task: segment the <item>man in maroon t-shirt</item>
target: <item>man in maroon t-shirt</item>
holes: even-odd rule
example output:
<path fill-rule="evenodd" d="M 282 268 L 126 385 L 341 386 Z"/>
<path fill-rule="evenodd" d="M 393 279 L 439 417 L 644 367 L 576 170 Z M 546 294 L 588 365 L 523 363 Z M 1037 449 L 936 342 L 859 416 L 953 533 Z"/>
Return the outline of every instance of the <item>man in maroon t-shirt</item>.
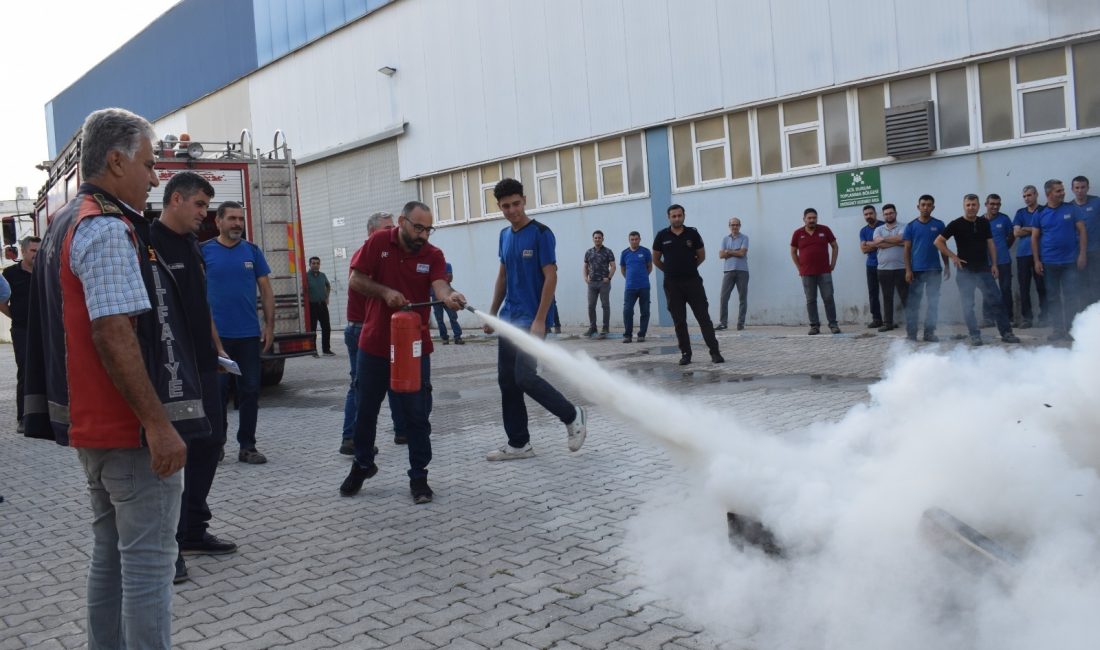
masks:
<path fill-rule="evenodd" d="M 810 322 L 809 336 L 820 334 L 820 322 L 817 304 L 817 295 L 819 291 L 824 304 L 829 327 L 832 333 L 837 334 L 841 332 L 837 322 L 831 273 L 837 261 L 838 245 L 835 237 L 829 228 L 817 223 L 818 216 L 815 209 L 807 208 L 803 215 L 804 226 L 793 233 L 791 240 L 791 258 L 801 277 L 805 293 L 807 310 Z"/>
<path fill-rule="evenodd" d="M 429 243 L 433 220 L 430 208 L 422 202 L 412 201 L 403 206 L 396 228 L 375 232 L 352 258 L 350 288 L 366 296 L 364 323 L 358 345 L 357 375 L 358 403 L 354 436 L 355 459 L 349 474 L 339 488 L 342 495 L 351 496 L 359 492 L 364 481 L 378 472 L 374 462 L 377 419 L 381 404 L 388 391 L 390 379 L 390 319 L 393 314 L 409 303 L 427 303 L 431 289 L 450 309 L 464 309 L 466 301 L 463 295 L 453 290 L 446 278 L 446 263 L 442 251 Z M 433 494 L 427 482 L 427 468 L 432 456 L 430 440 L 431 427 L 429 417 L 431 406 L 430 355 L 433 350 L 428 324 L 430 307 L 424 306 L 412 310 L 420 316 L 421 386 L 416 393 L 395 393 L 396 406 L 401 412 L 405 424 L 410 466 L 408 473 L 412 495 L 416 504 L 431 502 Z"/>

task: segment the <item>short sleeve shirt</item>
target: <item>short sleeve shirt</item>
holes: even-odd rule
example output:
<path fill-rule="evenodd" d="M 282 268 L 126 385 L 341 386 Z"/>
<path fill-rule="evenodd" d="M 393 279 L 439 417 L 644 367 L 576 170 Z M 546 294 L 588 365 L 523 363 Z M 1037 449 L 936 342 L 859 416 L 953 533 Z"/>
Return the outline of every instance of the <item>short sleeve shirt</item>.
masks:
<path fill-rule="evenodd" d="M 1013 228 L 1012 220 L 1006 215 L 1002 213 L 997 213 L 993 219 L 989 220 L 992 236 L 997 252 L 997 257 L 996 264 L 1002 265 L 1011 263 L 1011 251 L 1008 240 Z"/>
<path fill-rule="evenodd" d="M 614 253 L 604 245 L 598 248 L 594 247 L 585 252 L 584 261 L 587 267 L 590 282 L 591 281 L 602 281 L 610 277 L 615 261 Z"/>
<path fill-rule="evenodd" d="M 1056 208 L 1047 207 L 1040 211 L 1037 221 L 1037 225 L 1040 229 L 1040 259 L 1045 264 L 1055 264 L 1059 265 L 1075 263 L 1079 252 L 1078 236 L 1076 225 L 1080 220 L 1077 209 L 1070 203 L 1063 203 Z"/>
<path fill-rule="evenodd" d="M 1036 212 L 1029 212 L 1026 206 L 1017 210 L 1014 217 L 1013 222 L 1013 227 L 1029 228 L 1035 226 L 1038 215 L 1042 210 L 1044 206 L 1037 206 Z M 1016 247 L 1016 253 L 1017 257 L 1029 257 L 1033 255 L 1030 235 L 1026 235 L 1021 237 Z"/>
<path fill-rule="evenodd" d="M 307 285 L 310 302 L 317 303 L 324 302 L 327 297 L 327 290 L 329 286 L 329 282 L 326 275 L 321 271 L 315 272 L 309 271 L 307 274 Z"/>
<path fill-rule="evenodd" d="M 516 232 L 509 225 L 501 230 L 498 243 L 498 256 L 505 270 L 505 297 L 498 316 L 505 321 L 522 328 L 530 328 L 537 314 L 545 281 L 543 267 L 556 263 L 556 239 L 551 229 L 535 220 L 531 220 Z M 548 309 L 546 327 L 550 326 L 552 310 Z"/>
<path fill-rule="evenodd" d="M 432 282 L 446 279 L 445 262 L 443 251 L 426 242 L 418 251 L 412 252 L 403 249 L 398 241 L 399 229 L 393 228 L 376 232 L 354 256 L 351 262 L 352 269 L 366 275 L 374 281 L 400 293 L 410 302 L 420 303 L 428 301 Z M 390 357 L 390 319 L 397 310 L 390 308 L 382 299 L 369 297 L 365 301 L 364 323 L 358 344 L 361 351 L 373 356 Z M 422 355 L 432 354 L 433 348 L 428 327 L 430 312 L 430 307 L 420 307 L 412 310 L 420 316 Z"/>
<path fill-rule="evenodd" d="M 135 316 L 149 310 L 151 305 L 148 293 L 142 277 L 136 251 L 126 223 L 118 218 L 106 216 L 84 219 L 78 224 L 73 234 L 70 249 L 70 268 L 82 284 L 90 320 L 113 315 Z"/>
<path fill-rule="evenodd" d="M 835 237 L 829 228 L 819 224 L 812 233 L 806 231 L 805 227 L 795 230 L 792 236 L 790 245 L 798 250 L 799 274 L 803 276 L 823 275 L 831 272 L 829 261 L 830 244 L 835 241 Z"/>
<path fill-rule="evenodd" d="M 956 218 L 948 224 L 941 234 L 947 240 L 954 239 L 958 257 L 967 263 L 962 267 L 964 271 L 980 271 L 989 270 L 990 266 L 987 243 L 992 239 L 990 221 L 979 216 L 970 221 L 963 217 Z"/>
<path fill-rule="evenodd" d="M 206 266 L 208 283 L 207 292 L 212 314 L 220 336 L 224 338 L 244 338 L 259 337 L 260 331 L 256 300 L 258 279 L 270 274 L 270 268 L 261 250 L 253 243 L 243 240 L 230 247 L 223 245 L 215 238 L 204 243 L 201 247 Z"/>
<path fill-rule="evenodd" d="M 877 220 L 874 226 L 866 225 L 862 227 L 859 234 L 861 242 L 869 242 L 873 241 L 876 229 L 884 224 L 882 220 Z M 865 254 L 866 262 L 866 266 L 874 268 L 878 268 L 878 250 L 876 249 L 871 252 Z"/>
<path fill-rule="evenodd" d="M 1077 211 L 1079 220 L 1085 223 L 1087 238 L 1086 246 L 1088 251 L 1100 251 L 1100 197 L 1088 195 L 1085 204 L 1081 205 L 1073 204 Z"/>
<path fill-rule="evenodd" d="M 650 288 L 649 274 L 652 257 L 650 250 L 643 246 L 639 246 L 637 250 L 633 250 L 628 247 L 620 253 L 620 266 L 625 268 L 625 289 L 646 289 Z"/>
<path fill-rule="evenodd" d="M 698 251 L 704 249 L 704 243 L 698 231 L 692 227 L 684 226 L 679 234 L 674 233 L 670 228 L 665 228 L 657 233 L 652 247 L 654 252 L 661 252 L 663 260 L 664 274 L 671 279 L 689 279 L 699 277 L 698 266 L 696 259 Z"/>
<path fill-rule="evenodd" d="M 728 235 L 723 238 L 722 247 L 723 250 L 736 250 L 747 249 L 749 245 L 749 236 L 742 234 L 738 234 L 738 236 Z M 747 255 L 740 257 L 733 256 L 723 259 L 723 272 L 734 271 L 748 271 Z"/>
<path fill-rule="evenodd" d="M 883 271 L 890 270 L 902 270 L 905 268 L 904 263 L 904 250 L 903 246 L 891 246 L 893 247 L 878 249 L 878 269 Z M 874 238 L 884 238 L 902 235 L 904 228 L 904 224 L 896 221 L 892 228 L 885 223 L 874 230 Z"/>
<path fill-rule="evenodd" d="M 935 218 L 930 218 L 927 223 L 923 223 L 919 218 L 911 221 L 906 225 L 903 234 L 903 240 L 910 243 L 911 248 L 910 253 L 911 270 L 915 272 L 934 271 L 942 270 L 940 253 L 934 244 L 935 239 L 943 232 L 946 226 L 943 222 Z"/>

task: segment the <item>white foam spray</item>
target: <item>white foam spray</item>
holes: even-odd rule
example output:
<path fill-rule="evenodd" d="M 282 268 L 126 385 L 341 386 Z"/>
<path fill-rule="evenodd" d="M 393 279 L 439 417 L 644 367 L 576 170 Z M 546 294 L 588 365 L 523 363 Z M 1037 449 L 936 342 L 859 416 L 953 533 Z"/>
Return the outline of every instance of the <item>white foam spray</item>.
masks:
<path fill-rule="evenodd" d="M 689 427 L 661 393 L 609 373 L 582 352 L 574 355 L 483 313 L 479 317 L 611 413 L 675 450 L 673 456 L 697 482 L 691 497 L 669 506 L 654 505 L 635 521 L 629 543 L 653 589 L 669 597 L 713 635 L 757 648 L 996 650 L 1034 649 L 1097 650 L 1100 642 L 1100 307 L 1097 303 L 1075 320 L 1073 348 L 1003 348 L 908 351 L 899 344 L 883 380 L 870 387 L 871 404 L 854 407 L 836 424 L 818 424 L 780 435 L 745 429 L 729 413 L 694 403 Z M 919 534 L 918 523 L 925 508 L 940 506 L 1010 548 L 1022 559 L 1007 583 L 957 568 Z M 726 541 L 723 512 L 733 511 L 765 521 L 788 552 L 784 559 L 770 558 L 751 546 L 738 550 Z"/>

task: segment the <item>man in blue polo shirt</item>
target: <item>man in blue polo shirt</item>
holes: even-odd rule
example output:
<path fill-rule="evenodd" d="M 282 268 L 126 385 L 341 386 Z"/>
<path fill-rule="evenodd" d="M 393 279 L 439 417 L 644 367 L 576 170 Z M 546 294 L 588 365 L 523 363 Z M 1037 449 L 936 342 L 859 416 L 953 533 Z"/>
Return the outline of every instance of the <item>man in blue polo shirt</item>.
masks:
<path fill-rule="evenodd" d="M 1014 303 L 1012 293 L 1012 247 L 1015 241 L 1012 220 L 999 210 L 1002 204 L 1001 197 L 996 193 L 987 195 L 985 203 L 986 212 L 983 216 L 989 223 L 993 242 L 996 252 L 996 259 L 994 263 L 998 271 L 997 281 L 1001 297 L 1001 301 L 1010 322 L 1014 315 Z M 997 305 L 989 304 L 983 296 L 982 311 L 983 317 L 982 328 L 992 327 L 995 323 Z"/>
<path fill-rule="evenodd" d="M 737 217 L 731 217 L 728 224 L 731 233 L 724 237 L 719 251 L 719 258 L 723 260 L 723 279 L 720 297 L 720 318 L 715 330 L 725 330 L 728 325 L 728 304 L 733 288 L 737 287 L 739 303 L 736 330 L 743 330 L 747 313 L 747 298 L 749 275 L 747 256 L 749 248 L 749 238 L 741 232 L 741 220 Z"/>
<path fill-rule="evenodd" d="M 1071 187 L 1074 197 L 1073 204 L 1077 211 L 1078 217 L 1084 224 L 1087 235 L 1087 261 L 1081 284 L 1081 309 L 1100 300 L 1100 197 L 1089 195 L 1089 179 L 1084 176 L 1077 176 L 1072 180 Z"/>
<path fill-rule="evenodd" d="M 1064 203 L 1065 191 L 1064 185 L 1060 180 L 1050 179 L 1044 185 L 1048 205 L 1040 213 L 1032 233 L 1032 249 L 1036 274 L 1045 278 L 1047 283 L 1052 332 L 1048 339 L 1053 342 L 1069 340 L 1068 327 L 1077 310 L 1079 274 L 1086 267 L 1087 233 L 1085 225 L 1080 219 L 1075 205 Z"/>
<path fill-rule="evenodd" d="M 1013 221 L 1013 233 L 1018 243 L 1016 248 L 1017 262 L 1017 277 L 1019 289 L 1021 312 L 1020 330 L 1030 328 L 1037 320 L 1041 326 L 1048 317 L 1046 285 L 1044 279 L 1034 274 L 1034 260 L 1031 243 L 1032 228 L 1043 206 L 1038 203 L 1038 192 L 1034 185 L 1026 185 L 1022 191 L 1022 197 L 1026 205 L 1016 211 Z M 1033 312 L 1031 296 L 1033 278 L 1038 298 L 1039 313 Z"/>
<path fill-rule="evenodd" d="M 875 230 L 885 222 L 878 219 L 875 207 L 871 205 L 865 205 L 862 210 L 866 224 L 859 232 L 861 252 L 865 254 L 866 277 L 870 311 L 873 319 L 866 327 L 879 329 L 883 324 L 879 296 L 878 269 L 878 247 L 874 242 Z"/>
<path fill-rule="evenodd" d="M 260 383 L 260 352 L 270 350 L 274 341 L 274 298 L 269 276 L 271 271 L 261 249 L 243 238 L 245 223 L 243 205 L 233 201 L 225 201 L 217 208 L 216 221 L 220 236 L 204 243 L 201 248 L 207 272 L 207 292 L 211 310 L 225 352 L 239 365 L 241 374 L 237 379 L 237 394 L 239 402 L 239 422 L 237 438 L 240 448 L 238 458 L 240 462 L 255 464 L 266 463 L 266 457 L 256 449 L 256 432 Z M 261 331 L 255 306 L 258 286 L 265 320 Z M 221 374 L 223 410 L 228 400 L 228 375 Z"/>
<path fill-rule="evenodd" d="M 935 333 L 938 320 L 939 299 L 942 280 L 950 279 L 950 270 L 946 255 L 942 255 L 935 245 L 935 239 L 945 230 L 945 223 L 931 216 L 935 206 L 934 198 L 926 193 L 920 197 L 917 205 L 919 216 L 907 224 L 903 234 L 906 281 L 910 286 L 906 310 L 907 339 L 916 342 L 919 322 L 920 305 L 927 291 L 927 302 L 924 321 L 924 342 L 935 342 L 939 340 Z M 943 264 L 941 277 L 941 259 Z"/>
<path fill-rule="evenodd" d="M 631 343 L 633 335 L 633 315 L 635 302 L 639 302 L 640 322 L 638 333 L 638 342 L 645 342 L 650 314 L 650 287 L 649 274 L 653 271 L 652 254 L 648 248 L 640 246 L 640 232 L 632 231 L 628 236 L 629 247 L 623 250 L 620 255 L 620 270 L 625 279 L 623 316 L 624 320 L 624 332 L 623 343 Z"/>
<path fill-rule="evenodd" d="M 544 339 L 550 322 L 550 309 L 557 283 L 556 240 L 549 228 L 526 215 L 522 183 L 506 177 L 494 187 L 494 195 L 503 214 L 510 224 L 500 231 L 498 250 L 500 262 L 490 313 L 540 339 Z M 530 441 L 525 395 L 529 396 L 566 424 L 568 449 L 575 452 L 580 449 L 586 437 L 586 414 L 582 407 L 574 405 L 537 373 L 537 361 L 501 336 L 498 341 L 498 381 L 501 391 L 503 422 L 508 442 L 487 454 L 487 461 L 501 461 L 529 458 L 535 456 Z M 484 326 L 485 333 L 492 333 L 492 327 Z"/>

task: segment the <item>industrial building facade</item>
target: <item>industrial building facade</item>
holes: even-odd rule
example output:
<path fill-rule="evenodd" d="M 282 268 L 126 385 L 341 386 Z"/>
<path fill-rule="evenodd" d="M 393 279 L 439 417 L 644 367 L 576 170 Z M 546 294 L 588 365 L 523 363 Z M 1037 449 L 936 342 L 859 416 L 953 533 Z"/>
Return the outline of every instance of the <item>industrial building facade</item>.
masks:
<path fill-rule="evenodd" d="M 260 145 L 281 129 L 299 161 L 299 188 L 307 254 L 319 256 L 334 286 L 333 320 L 342 321 L 348 261 L 365 236 L 366 217 L 418 197 L 432 206 L 440 229 L 432 238 L 455 268 L 455 283 L 476 306 L 488 307 L 496 272 L 498 232 L 505 224 L 492 198 L 492 185 L 505 175 L 522 179 L 530 213 L 553 229 L 558 239 L 559 309 L 566 325 L 587 323 L 581 265 L 593 230 L 601 229 L 615 252 L 626 246 L 627 232 L 638 230 L 646 246 L 666 222 L 667 205 L 681 203 L 711 252 L 701 269 L 715 315 L 722 270 L 716 253 L 730 216 L 739 216 L 750 239 L 749 324 L 805 322 L 804 297 L 788 252 L 790 237 L 808 206 L 839 236 L 840 259 L 833 277 L 842 321 L 868 320 L 863 258 L 858 245 L 862 201 L 898 204 L 900 220 L 915 218 L 918 195 L 933 194 L 943 220 L 959 216 L 964 193 L 1000 193 L 1009 215 L 1019 206 L 1022 186 L 1084 174 L 1100 185 L 1100 4 L 1086 0 L 828 0 L 773 0 L 761 3 L 718 0 L 398 0 L 388 3 L 322 3 L 333 17 L 309 40 L 256 56 L 251 70 L 172 109 L 145 111 L 162 134 L 187 132 L 197 140 L 237 140 L 246 128 Z M 239 13 L 267 35 L 253 40 L 269 44 L 277 23 L 301 21 L 295 12 L 272 13 L 272 5 L 299 5 L 257 0 Z M 944 319 L 958 316 L 951 282 L 942 299 Z M 612 284 L 612 305 L 621 304 L 622 281 Z M 207 0 L 186 0 L 179 7 L 202 8 Z M 667 323 L 659 290 L 653 306 Z M 848 196 L 852 181 L 868 186 Z M 115 65 L 118 53 L 95 69 Z"/>

